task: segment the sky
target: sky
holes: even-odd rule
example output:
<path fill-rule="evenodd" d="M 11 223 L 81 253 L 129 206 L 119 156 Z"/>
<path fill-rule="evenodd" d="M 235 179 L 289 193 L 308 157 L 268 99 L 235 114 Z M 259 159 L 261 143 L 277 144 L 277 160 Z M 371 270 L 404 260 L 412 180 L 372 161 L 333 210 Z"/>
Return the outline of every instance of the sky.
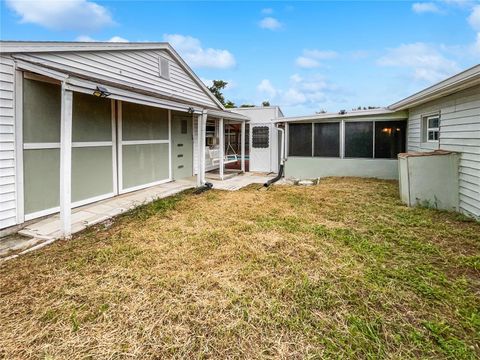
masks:
<path fill-rule="evenodd" d="M 224 92 L 226 98 L 237 104 L 259 104 L 266 99 L 273 105 L 279 105 L 287 116 L 307 115 L 320 111 L 350 110 L 359 106 L 386 106 L 469 67 L 480 63 L 480 1 L 466 0 L 453 0 L 417 2 L 401 1 L 335 1 L 301 2 L 297 1 L 243 2 L 167 1 L 19 0 L 1 0 L 0 13 L 0 39 L 5 40 L 111 41 L 169 41 L 202 80 L 209 86 L 214 78 L 229 82 Z"/>

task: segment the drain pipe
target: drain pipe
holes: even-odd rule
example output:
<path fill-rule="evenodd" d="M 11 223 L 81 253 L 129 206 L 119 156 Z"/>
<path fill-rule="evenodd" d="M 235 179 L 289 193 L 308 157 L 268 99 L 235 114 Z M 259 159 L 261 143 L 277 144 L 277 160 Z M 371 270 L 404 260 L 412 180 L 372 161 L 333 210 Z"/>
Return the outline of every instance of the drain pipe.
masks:
<path fill-rule="evenodd" d="M 279 127 L 278 128 L 278 124 L 275 126 L 277 130 L 281 132 L 281 137 L 280 158 L 280 164 L 278 173 L 276 177 L 272 179 L 271 179 L 264 183 L 264 187 L 268 187 L 282 178 L 284 170 L 285 154 L 285 130 Z"/>

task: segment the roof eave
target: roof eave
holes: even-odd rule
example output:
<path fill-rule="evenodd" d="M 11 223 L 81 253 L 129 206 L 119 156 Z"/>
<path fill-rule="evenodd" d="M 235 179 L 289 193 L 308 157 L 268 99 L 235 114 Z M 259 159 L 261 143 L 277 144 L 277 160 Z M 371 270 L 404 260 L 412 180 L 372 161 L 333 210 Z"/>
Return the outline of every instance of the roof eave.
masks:
<path fill-rule="evenodd" d="M 397 102 L 389 106 L 388 109 L 395 110 L 405 110 L 442 97 L 447 96 L 455 92 L 480 84 L 480 65 L 476 65 L 462 72 L 429 87 Z"/>

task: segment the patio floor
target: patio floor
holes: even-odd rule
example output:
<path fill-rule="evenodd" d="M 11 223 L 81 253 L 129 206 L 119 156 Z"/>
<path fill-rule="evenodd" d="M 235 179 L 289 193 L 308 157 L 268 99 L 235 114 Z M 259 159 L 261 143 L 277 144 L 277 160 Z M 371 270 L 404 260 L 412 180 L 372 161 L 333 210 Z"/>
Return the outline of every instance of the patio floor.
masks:
<path fill-rule="evenodd" d="M 173 195 L 196 186 L 196 177 L 191 177 L 124 194 L 76 208 L 72 210 L 72 233 L 76 233 L 96 224 L 101 223 L 143 204 Z M 0 239 L 0 258 L 8 259 L 42 247 L 62 237 L 60 217 L 58 213 L 30 224 L 18 232 L 19 236 Z M 207 179 L 216 189 L 234 191 L 254 183 L 262 184 L 273 176 L 256 173 L 245 173 L 223 181 Z"/>

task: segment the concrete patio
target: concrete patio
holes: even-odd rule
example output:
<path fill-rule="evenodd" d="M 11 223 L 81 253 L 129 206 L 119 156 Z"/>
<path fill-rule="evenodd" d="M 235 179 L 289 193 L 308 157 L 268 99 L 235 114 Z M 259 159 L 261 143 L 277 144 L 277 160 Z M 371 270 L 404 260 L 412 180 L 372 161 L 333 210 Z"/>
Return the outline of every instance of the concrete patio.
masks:
<path fill-rule="evenodd" d="M 109 220 L 140 205 L 159 199 L 174 195 L 188 189 L 195 187 L 196 181 L 195 177 L 179 180 L 132 192 L 76 208 L 72 210 L 72 235 L 89 227 Z M 0 239 L 0 259 L 6 260 L 40 248 L 62 237 L 60 217 L 58 213 L 29 224 L 16 234 Z M 207 180 L 213 184 L 213 189 L 234 191 L 254 183 L 262 184 L 272 177 L 264 174 L 252 173 L 245 173 L 226 180 Z"/>

